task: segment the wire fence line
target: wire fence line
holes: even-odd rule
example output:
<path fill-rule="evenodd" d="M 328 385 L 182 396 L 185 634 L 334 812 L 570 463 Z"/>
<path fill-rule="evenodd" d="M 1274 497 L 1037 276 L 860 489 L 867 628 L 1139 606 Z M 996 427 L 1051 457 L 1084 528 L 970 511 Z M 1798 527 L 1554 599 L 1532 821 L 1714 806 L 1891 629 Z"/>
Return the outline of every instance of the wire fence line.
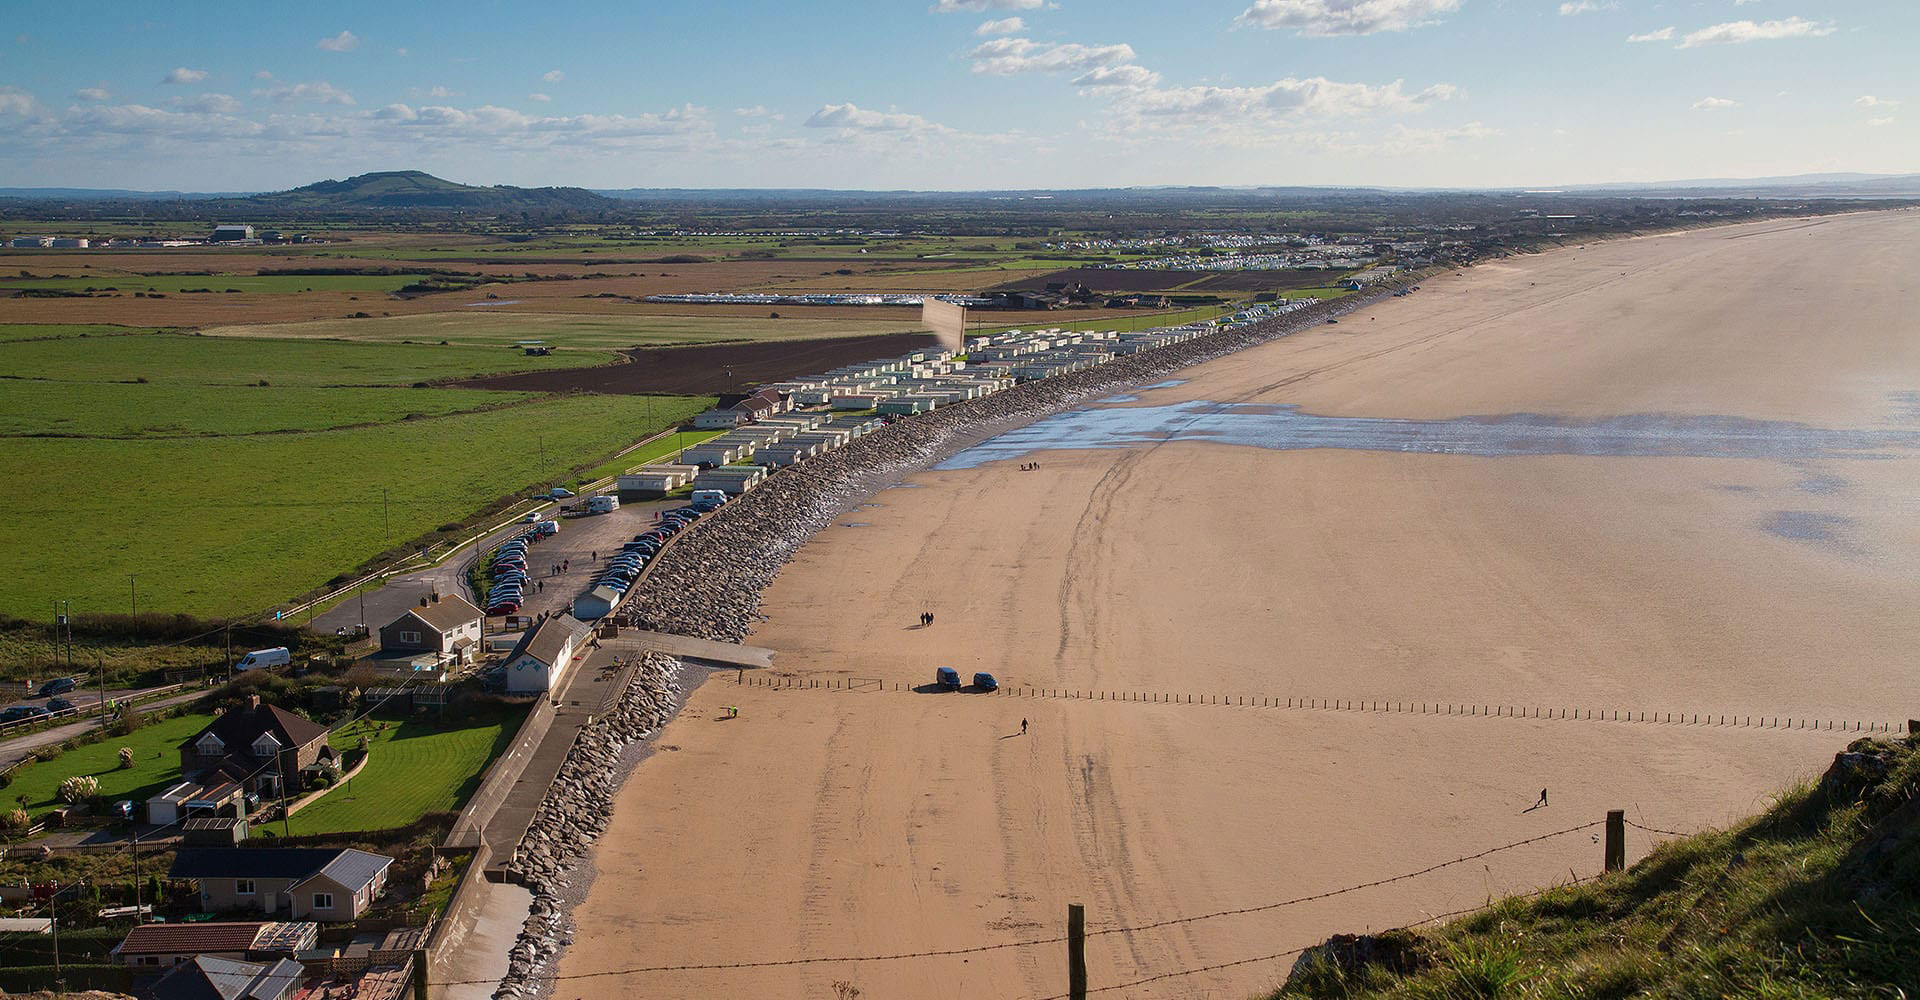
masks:
<path fill-rule="evenodd" d="M 538 983 L 624 977 L 643 974 L 760 969 L 830 964 L 851 964 L 974 955 L 1005 950 L 1062 944 L 1068 941 L 1066 934 L 1047 937 L 956 948 L 834 956 L 803 956 L 787 958 L 642 966 L 569 974 L 554 973 L 527 978 Z M 1587 831 L 1604 825 L 1603 819 L 1490 847 L 1415 870 L 1318 893 L 1252 906 L 1165 919 L 1142 924 L 1087 930 L 1086 938 L 1141 932 L 1177 925 L 1274 910 L 1413 879 L 1453 866 L 1566 835 Z M 429 987 L 488 985 L 500 981 L 496 978 L 435 981 Z M 1422 919 L 1419 923 L 1442 919 L 1444 915 Z M 1265 959 L 1251 959 L 1231 964 L 1246 964 Z M 1458 913 L 1485 908 L 1483 904 Z M 1205 969 L 1174 974 L 1194 974 Z"/>
<path fill-rule="evenodd" d="M 1314 942 L 1265 955 L 1162 973 L 1125 982 L 1087 988 L 1087 993 L 1100 993 L 1131 988 L 1169 979 L 1177 978 L 1297 956 L 1319 946 L 1323 942 Z M 1575 885 L 1596 880 L 1598 875 L 1576 876 L 1567 882 L 1477 905 L 1433 915 L 1393 928 L 1386 931 L 1406 930 L 1443 920 L 1486 910 L 1505 901 L 1532 898 Z M 1070 994 L 1056 994 L 1040 1000 L 1070 1000 Z"/>
<path fill-rule="evenodd" d="M 1364 699 L 1341 699 L 1200 693 L 1118 691 L 1100 689 L 1007 686 L 972 692 L 980 695 L 1016 698 L 1365 713 L 1696 726 L 1700 727 L 1877 733 L 1904 731 L 1904 726 L 1884 721 L 1819 719 L 1793 716 L 1695 712 Z M 903 682 L 763 675 L 750 677 L 740 670 L 734 679 L 735 685 L 787 691 L 846 691 L 854 693 L 930 693 L 940 690 L 936 685 L 909 686 Z"/>

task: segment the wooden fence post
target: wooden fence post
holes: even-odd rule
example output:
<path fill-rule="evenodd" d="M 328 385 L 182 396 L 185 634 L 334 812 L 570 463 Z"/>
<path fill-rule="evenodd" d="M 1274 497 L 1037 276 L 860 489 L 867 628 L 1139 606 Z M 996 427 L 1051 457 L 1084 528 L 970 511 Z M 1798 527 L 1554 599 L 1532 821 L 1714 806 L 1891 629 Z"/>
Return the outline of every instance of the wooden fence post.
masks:
<path fill-rule="evenodd" d="M 1087 981 L 1084 950 L 1084 907 L 1080 904 L 1068 904 L 1068 932 L 1069 994 L 1070 1000 L 1085 1000 L 1087 993 Z"/>
<path fill-rule="evenodd" d="M 1624 810 L 1610 810 L 1606 815 L 1604 857 L 1604 870 L 1610 872 L 1623 870 L 1625 866 L 1624 826 Z"/>

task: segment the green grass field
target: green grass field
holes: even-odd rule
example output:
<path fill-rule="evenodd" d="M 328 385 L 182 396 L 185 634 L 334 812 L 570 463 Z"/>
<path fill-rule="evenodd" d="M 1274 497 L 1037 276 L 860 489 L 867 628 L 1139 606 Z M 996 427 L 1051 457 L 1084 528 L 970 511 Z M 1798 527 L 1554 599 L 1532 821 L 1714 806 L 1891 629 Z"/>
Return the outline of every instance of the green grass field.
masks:
<path fill-rule="evenodd" d="M 0 324 L 0 341 L 52 339 L 61 338 L 147 334 L 155 331 L 148 329 L 99 324 Z"/>
<path fill-rule="evenodd" d="M 533 394 L 450 389 L 211 386 L 168 384 L 91 384 L 25 380 L 8 381 L 0 395 L 0 437 L 31 435 L 127 438 L 220 436 L 319 430 L 433 417 L 517 403 Z"/>
<path fill-rule="evenodd" d="M 27 340 L 0 340 L 0 375 L 74 382 L 135 381 L 246 385 L 264 380 L 273 385 L 398 385 L 487 374 L 590 365 L 615 359 L 605 352 L 578 352 L 531 358 L 511 349 L 429 344 L 367 344 L 324 341 L 247 339 L 176 334 Z"/>
<path fill-rule="evenodd" d="M 26 810 L 35 817 L 61 805 L 57 797 L 58 785 L 70 775 L 92 775 L 100 782 L 100 796 L 111 802 L 129 798 L 139 803 L 181 779 L 178 744 L 192 737 L 213 718 L 209 715 L 190 714 L 151 723 L 125 737 L 111 738 L 69 751 L 52 760 L 25 765 L 12 773 L 12 781 L 4 791 L 7 807 L 18 805 L 24 796 Z M 120 769 L 117 750 L 124 746 L 134 750 L 135 762 L 131 769 Z"/>
<path fill-rule="evenodd" d="M 711 397 L 588 396 L 552 397 L 502 409 L 332 431 L 206 438 L 116 439 L 17 438 L 9 443 L 4 496 L 0 498 L 0 577 L 11 581 L 0 595 L 0 612 L 37 616 L 55 599 L 72 599 L 76 612 L 128 610 L 130 574 L 142 608 L 222 616 L 264 609 L 326 582 L 385 549 L 484 507 L 499 496 L 567 480 L 573 467 L 600 460 L 633 440 L 711 405 Z M 56 488 L 61 500 L 50 508 L 45 495 Z"/>
<path fill-rule="evenodd" d="M 629 316 L 486 312 L 482 310 L 357 320 L 323 320 L 294 323 L 216 327 L 203 332 L 214 337 L 281 338 L 297 341 L 329 339 L 391 344 L 409 340 L 436 344 L 442 340 L 462 349 L 487 348 L 491 352 L 508 350 L 518 341 L 540 340 L 558 349 L 580 352 L 654 345 L 805 339 L 893 333 L 924 329 L 916 319 L 835 319 L 807 318 L 804 307 L 786 308 L 779 320 L 762 317 L 636 314 Z M 563 362 L 569 365 L 594 364 L 593 358 L 571 352 Z"/>
<path fill-rule="evenodd" d="M 369 740 L 371 758 L 357 776 L 290 817 L 292 835 L 320 834 L 391 828 L 413 823 L 429 812 L 458 810 L 475 790 L 488 763 L 511 744 L 524 713 L 516 712 L 492 720 L 448 725 L 419 720 L 388 724 L 382 732 L 377 721 L 355 723 L 329 739 L 341 751 L 356 747 L 362 734 Z"/>

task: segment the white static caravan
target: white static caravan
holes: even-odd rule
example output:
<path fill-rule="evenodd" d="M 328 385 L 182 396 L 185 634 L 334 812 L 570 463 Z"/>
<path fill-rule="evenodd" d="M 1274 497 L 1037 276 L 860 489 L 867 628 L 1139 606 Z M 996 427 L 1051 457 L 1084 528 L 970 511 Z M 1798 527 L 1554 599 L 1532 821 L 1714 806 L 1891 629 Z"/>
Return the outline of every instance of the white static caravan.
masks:
<path fill-rule="evenodd" d="M 681 463 L 707 468 L 725 466 L 751 455 L 753 449 L 741 443 L 725 444 L 715 441 L 691 447 L 681 453 Z"/>

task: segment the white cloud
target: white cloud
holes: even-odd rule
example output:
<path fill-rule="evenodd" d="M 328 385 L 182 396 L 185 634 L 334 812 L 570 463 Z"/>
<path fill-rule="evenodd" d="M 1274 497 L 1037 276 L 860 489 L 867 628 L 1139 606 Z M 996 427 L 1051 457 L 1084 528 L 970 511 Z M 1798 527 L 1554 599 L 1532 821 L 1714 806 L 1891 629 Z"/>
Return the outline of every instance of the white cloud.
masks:
<path fill-rule="evenodd" d="M 1432 23 L 1441 15 L 1457 10 L 1463 0 L 1255 0 L 1234 22 L 1235 27 L 1254 27 L 1266 29 L 1291 29 L 1304 36 L 1364 35 L 1384 31 L 1400 31 Z"/>
<path fill-rule="evenodd" d="M 1866 123 L 1869 127 L 1882 127 L 1893 124 L 1896 119 L 1891 116 L 1869 118 Z"/>
<path fill-rule="evenodd" d="M 350 93 L 325 81 L 314 81 L 283 85 L 272 88 L 255 90 L 254 94 L 280 104 L 303 102 L 346 105 L 350 106 L 356 103 Z"/>
<path fill-rule="evenodd" d="M 1651 31 L 1630 35 L 1625 39 L 1630 43 L 1646 43 L 1666 41 L 1670 40 L 1675 36 L 1676 30 L 1672 25 Z"/>
<path fill-rule="evenodd" d="M 167 84 L 184 84 L 200 82 L 206 79 L 208 75 L 208 71 L 192 69 L 185 67 L 177 67 L 165 74 L 161 82 Z"/>
<path fill-rule="evenodd" d="M 274 75 L 269 71 L 263 69 L 256 71 L 253 75 L 253 79 L 261 81 L 265 81 L 274 79 Z"/>
<path fill-rule="evenodd" d="M 104 136 L 128 136 L 157 140 L 191 140 L 257 136 L 266 130 L 262 124 L 221 114 L 194 112 L 177 112 L 135 104 L 123 105 L 101 105 L 71 108 L 58 125 L 69 135 L 95 141 Z"/>
<path fill-rule="evenodd" d="M 1872 95 L 1864 95 L 1856 99 L 1855 104 L 1863 108 L 1884 107 L 1896 107 L 1902 102 L 1898 100 L 1879 97 Z"/>
<path fill-rule="evenodd" d="M 34 113 L 38 105 L 32 95 L 14 86 L 0 86 L 0 115 L 28 116 Z"/>
<path fill-rule="evenodd" d="M 372 114 L 374 118 L 387 121 L 412 121 L 417 119 L 418 115 L 410 106 L 402 103 L 396 103 L 385 106 Z"/>
<path fill-rule="evenodd" d="M 528 95 L 528 100 L 540 103 L 550 103 L 552 99 L 549 95 L 542 93 L 535 92 Z"/>
<path fill-rule="evenodd" d="M 461 92 L 456 91 L 444 85 L 435 85 L 424 92 L 424 96 L 433 98 L 446 99 L 462 96 Z"/>
<path fill-rule="evenodd" d="M 1005 18 L 988 20 L 981 23 L 974 32 L 978 36 L 989 36 L 1011 34 L 1016 34 L 1026 30 L 1026 24 L 1023 18 L 1015 16 Z"/>
<path fill-rule="evenodd" d="M 1569 0 L 1560 4 L 1558 9 L 1560 16 L 1576 16 L 1581 14 L 1618 9 L 1618 3 L 1613 0 Z"/>
<path fill-rule="evenodd" d="M 1091 46 L 1074 43 L 1040 43 L 1024 38 L 999 38 L 980 44 L 967 55 L 973 60 L 972 71 L 979 74 L 1006 75 L 1029 72 L 1084 72 L 1101 66 L 1115 66 L 1132 62 L 1135 56 L 1134 50 L 1125 43 Z"/>
<path fill-rule="evenodd" d="M 1116 107 L 1128 115 L 1257 122 L 1296 118 L 1354 117 L 1415 113 L 1458 96 L 1458 88 L 1448 84 L 1436 84 L 1415 93 L 1406 93 L 1400 80 L 1382 86 L 1334 81 L 1321 77 L 1302 79 L 1288 78 L 1260 87 L 1222 87 L 1204 86 L 1141 90 L 1124 93 Z"/>
<path fill-rule="evenodd" d="M 1153 87 L 1160 82 L 1160 75 L 1137 65 L 1097 66 L 1072 80 L 1072 85 L 1091 91 Z"/>
<path fill-rule="evenodd" d="M 933 13 L 980 13 L 991 10 L 1029 10 L 1038 9 L 1044 6 L 1046 0 L 940 0 L 928 9 Z"/>
<path fill-rule="evenodd" d="M 96 101 L 105 101 L 110 99 L 111 95 L 106 84 L 103 82 L 93 87 L 83 88 L 77 91 L 75 95 L 77 99 Z"/>
<path fill-rule="evenodd" d="M 1755 22 L 1751 20 L 1732 21 L 1710 26 L 1688 33 L 1677 47 L 1683 49 L 1713 44 L 1737 44 L 1765 40 L 1775 40 L 1800 37 L 1820 37 L 1832 34 L 1836 29 L 1830 24 L 1824 25 L 1796 16 L 1783 19 Z"/>
<path fill-rule="evenodd" d="M 563 70 L 555 69 L 547 72 L 542 75 L 542 79 L 547 82 L 561 82 L 564 78 Z"/>
<path fill-rule="evenodd" d="M 171 106 L 195 113 L 208 114 L 233 114 L 242 110 L 242 103 L 232 96 L 218 93 L 206 93 L 194 98 L 172 98 L 167 103 Z"/>
<path fill-rule="evenodd" d="M 772 121 L 781 121 L 785 118 L 784 114 L 773 112 L 762 105 L 754 105 L 756 106 L 736 108 L 733 113 L 739 117 L 753 119 L 766 119 Z"/>
<path fill-rule="evenodd" d="M 322 39 L 316 43 L 316 47 L 322 50 L 333 52 L 346 52 L 351 51 L 359 46 L 361 39 L 348 30 L 343 30 L 338 35 Z"/>
<path fill-rule="evenodd" d="M 860 108 L 851 103 L 835 105 L 824 105 L 803 123 L 807 128 L 831 128 L 847 133 L 951 134 L 954 130 L 914 114 L 899 112 L 883 112 Z"/>
<path fill-rule="evenodd" d="M 1704 110 L 1719 110 L 1733 108 L 1741 106 L 1741 101 L 1713 96 L 1707 96 L 1691 104 L 1691 110 L 1699 111 Z"/>

